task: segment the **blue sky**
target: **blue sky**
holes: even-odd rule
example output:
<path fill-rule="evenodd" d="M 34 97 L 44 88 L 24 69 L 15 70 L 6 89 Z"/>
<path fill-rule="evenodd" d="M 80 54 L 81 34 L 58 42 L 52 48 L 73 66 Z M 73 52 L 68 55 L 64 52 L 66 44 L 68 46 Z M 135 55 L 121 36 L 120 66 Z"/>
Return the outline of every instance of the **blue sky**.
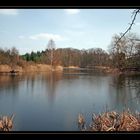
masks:
<path fill-rule="evenodd" d="M 131 15 L 134 9 L 0 9 L 0 47 L 5 48 L 10 48 L 14 46 L 18 49 L 20 54 L 23 54 L 27 52 L 45 50 L 47 47 L 48 40 L 52 38 L 56 44 L 56 48 L 63 48 L 70 47 L 80 49 L 84 49 L 95 48 L 99 47 L 105 50 L 107 50 L 110 43 L 113 35 L 122 32 L 124 33 L 132 19 Z M 135 23 L 137 23 L 133 26 L 131 31 L 136 33 L 140 36 L 140 15 L 137 16 Z"/>

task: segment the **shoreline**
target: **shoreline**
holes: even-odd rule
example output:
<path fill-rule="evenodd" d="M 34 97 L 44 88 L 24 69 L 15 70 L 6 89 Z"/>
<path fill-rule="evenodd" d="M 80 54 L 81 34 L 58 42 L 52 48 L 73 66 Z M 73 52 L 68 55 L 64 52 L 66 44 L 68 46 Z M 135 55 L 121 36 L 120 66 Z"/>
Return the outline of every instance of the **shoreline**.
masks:
<path fill-rule="evenodd" d="M 102 71 L 106 73 L 107 74 L 122 75 L 124 74 L 125 75 L 131 75 L 140 74 L 140 71 L 126 70 L 121 70 L 117 68 L 114 68 L 102 66 L 95 66 L 95 68 L 102 70 L 104 70 Z"/>
<path fill-rule="evenodd" d="M 28 65 L 21 67 L 23 66 L 14 66 L 16 67 L 12 69 L 12 67 L 8 65 L 4 64 L 6 65 L 0 65 L 0 73 L 5 74 L 12 74 L 14 75 L 22 73 L 39 72 L 54 72 L 52 71 L 57 72 L 55 71 L 60 72 L 61 70 L 61 73 L 64 69 L 68 69 L 85 70 L 89 70 L 89 68 L 82 68 L 77 66 L 73 66 L 65 67 L 59 65 L 57 66 L 53 66 L 53 69 L 50 65 L 44 64 L 33 64 L 29 65 L 28 63 Z M 120 75 L 136 75 L 134 74 L 139 75 L 140 73 L 140 71 L 127 70 L 123 71 L 119 70 L 118 68 L 114 68 L 102 66 L 95 66 L 94 68 L 90 68 L 90 70 L 97 69 L 101 70 L 105 73 L 107 74 Z"/>
<path fill-rule="evenodd" d="M 19 66 L 15 66 L 13 69 L 11 66 L 7 65 L 0 65 L 0 73 L 15 74 L 23 73 L 34 72 L 43 72 L 58 71 L 63 71 L 63 67 L 59 65 L 58 66 L 54 66 L 53 69 L 50 65 L 42 64 L 33 64 L 31 65 L 27 65 L 23 67 Z"/>

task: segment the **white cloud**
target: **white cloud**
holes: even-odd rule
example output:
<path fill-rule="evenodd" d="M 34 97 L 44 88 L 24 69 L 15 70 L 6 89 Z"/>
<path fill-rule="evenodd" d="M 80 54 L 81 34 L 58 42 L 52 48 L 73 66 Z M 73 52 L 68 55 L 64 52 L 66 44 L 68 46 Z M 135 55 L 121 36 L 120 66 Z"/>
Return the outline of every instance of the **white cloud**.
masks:
<path fill-rule="evenodd" d="M 0 14 L 7 15 L 17 15 L 18 14 L 18 10 L 16 9 L 0 9 Z"/>
<path fill-rule="evenodd" d="M 23 39 L 26 38 L 22 35 L 18 36 L 19 39 Z"/>
<path fill-rule="evenodd" d="M 68 14 L 77 14 L 81 11 L 78 9 L 65 9 L 65 12 Z"/>
<path fill-rule="evenodd" d="M 47 40 L 52 39 L 56 41 L 60 41 L 64 39 L 63 38 L 61 35 L 53 34 L 45 33 L 42 33 L 38 34 L 29 36 L 30 39 L 34 40 L 47 39 Z"/>

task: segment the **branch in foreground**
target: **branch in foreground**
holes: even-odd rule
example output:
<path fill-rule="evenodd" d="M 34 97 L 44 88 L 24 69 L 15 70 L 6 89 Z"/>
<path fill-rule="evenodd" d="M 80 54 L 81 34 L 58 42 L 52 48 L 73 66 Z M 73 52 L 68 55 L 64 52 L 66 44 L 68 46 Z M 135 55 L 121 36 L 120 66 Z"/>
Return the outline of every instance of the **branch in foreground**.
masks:
<path fill-rule="evenodd" d="M 125 36 L 128 31 L 130 31 L 135 21 L 137 15 L 140 11 L 140 9 L 135 9 L 137 10 L 134 10 L 132 14 L 133 18 L 131 23 L 129 27 L 127 29 L 121 36 L 118 40 L 115 45 L 116 46 L 121 39 Z"/>

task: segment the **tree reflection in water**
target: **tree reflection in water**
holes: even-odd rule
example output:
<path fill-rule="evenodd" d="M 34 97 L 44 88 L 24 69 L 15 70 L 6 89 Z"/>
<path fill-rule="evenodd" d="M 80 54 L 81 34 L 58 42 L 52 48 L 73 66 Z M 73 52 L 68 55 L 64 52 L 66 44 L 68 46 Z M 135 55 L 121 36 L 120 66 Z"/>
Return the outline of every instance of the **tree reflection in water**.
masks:
<path fill-rule="evenodd" d="M 139 102 L 140 104 L 140 77 L 135 75 L 127 76 L 129 75 L 119 75 L 117 76 L 113 76 L 112 79 L 109 93 L 110 95 L 110 102 L 114 103 L 114 107 L 111 108 L 113 109 L 117 109 L 117 107 L 120 111 L 122 109 L 122 105 L 124 108 L 132 108 L 130 109 L 135 110 L 139 109 L 138 104 Z"/>
<path fill-rule="evenodd" d="M 2 93 L 9 94 L 13 94 L 13 95 L 17 94 L 18 88 L 19 88 L 19 84 L 20 76 L 14 75 L 0 75 L 0 89 Z"/>

